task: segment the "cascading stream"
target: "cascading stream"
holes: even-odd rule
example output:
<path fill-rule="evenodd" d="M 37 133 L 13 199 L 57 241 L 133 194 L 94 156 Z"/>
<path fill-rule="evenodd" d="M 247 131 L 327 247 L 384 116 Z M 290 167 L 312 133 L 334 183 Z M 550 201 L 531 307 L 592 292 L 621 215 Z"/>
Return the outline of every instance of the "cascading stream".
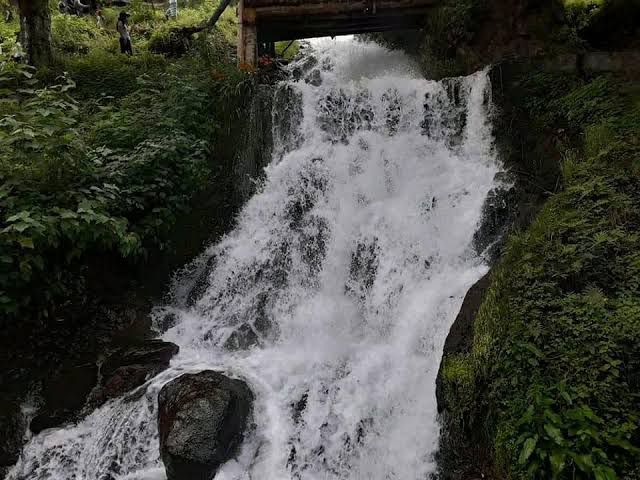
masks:
<path fill-rule="evenodd" d="M 485 202 L 499 168 L 493 152 L 490 122 L 490 87 L 486 73 L 440 82 L 422 80 L 408 57 L 380 46 L 349 40 L 316 40 L 303 58 L 289 67 L 297 79 L 279 85 L 274 108 L 275 154 L 260 191 L 246 204 L 233 231 L 218 244 L 209 248 L 196 263 L 194 279 L 183 278 L 175 284 L 176 305 L 158 309 L 160 318 L 170 312 L 176 320 L 163 337 L 180 345 L 181 351 L 167 370 L 129 397 L 108 403 L 75 426 L 44 432 L 30 441 L 18 465 L 9 473 L 9 480 L 161 479 L 165 476 L 159 457 L 156 420 L 157 394 L 164 383 L 185 372 L 216 368 L 247 381 L 256 394 L 254 424 L 237 459 L 224 465 L 216 479 L 303 480 L 423 480 L 432 474 L 439 433 L 435 394 L 435 380 L 446 336 L 467 289 L 488 269 L 472 245 Z"/>

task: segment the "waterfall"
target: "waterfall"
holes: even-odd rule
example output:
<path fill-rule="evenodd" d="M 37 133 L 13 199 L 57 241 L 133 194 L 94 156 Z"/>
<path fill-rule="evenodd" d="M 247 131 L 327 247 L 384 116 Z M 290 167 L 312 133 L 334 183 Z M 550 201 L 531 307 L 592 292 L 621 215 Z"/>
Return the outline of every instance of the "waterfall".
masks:
<path fill-rule="evenodd" d="M 414 64 L 404 54 L 352 39 L 314 41 L 300 60 L 289 66 L 293 78 L 279 85 L 274 95 L 273 118 L 274 153 L 263 182 L 239 215 L 236 228 L 203 254 L 188 274 L 176 280 L 173 305 L 158 307 L 159 319 L 169 314 L 176 321 L 162 336 L 182 347 L 170 368 L 127 397 L 106 404 L 74 426 L 44 432 L 32 439 L 8 479 L 119 480 L 163 479 L 156 421 L 157 395 L 163 384 L 183 373 L 213 368 L 246 380 L 256 394 L 252 424 L 238 458 L 224 465 L 215 479 L 304 480 L 423 480 L 435 471 L 434 456 L 439 436 L 435 391 L 435 382 L 445 338 L 468 288 L 488 270 L 472 243 L 488 193 L 496 186 L 494 178 L 500 167 L 494 154 L 490 121 L 490 84 L 485 72 L 441 82 L 423 80 Z"/>

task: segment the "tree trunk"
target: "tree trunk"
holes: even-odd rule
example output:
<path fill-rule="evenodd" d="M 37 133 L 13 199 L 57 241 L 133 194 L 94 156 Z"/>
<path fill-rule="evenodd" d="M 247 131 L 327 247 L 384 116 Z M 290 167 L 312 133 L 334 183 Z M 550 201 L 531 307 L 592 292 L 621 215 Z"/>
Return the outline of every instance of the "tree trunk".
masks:
<path fill-rule="evenodd" d="M 213 15 L 209 20 L 206 25 L 206 28 L 213 28 L 222 14 L 223 14 L 225 10 L 230 3 L 231 0 L 222 0 Z"/>
<path fill-rule="evenodd" d="M 52 60 L 51 31 L 51 17 L 48 0 L 19 0 L 20 20 L 20 24 L 21 28 L 19 38 L 22 46 L 27 54 L 28 62 L 35 66 L 49 65 Z"/>

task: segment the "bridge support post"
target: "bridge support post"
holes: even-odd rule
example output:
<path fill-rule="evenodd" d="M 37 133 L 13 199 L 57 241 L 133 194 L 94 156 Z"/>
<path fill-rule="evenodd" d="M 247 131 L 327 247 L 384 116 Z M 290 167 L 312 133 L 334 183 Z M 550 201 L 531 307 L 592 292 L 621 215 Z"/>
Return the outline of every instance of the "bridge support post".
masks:
<path fill-rule="evenodd" d="M 254 67 L 257 65 L 258 53 L 256 18 L 256 12 L 255 8 L 245 7 L 245 1 L 241 0 L 238 7 L 238 49 L 237 53 L 239 65 L 242 66 Z"/>

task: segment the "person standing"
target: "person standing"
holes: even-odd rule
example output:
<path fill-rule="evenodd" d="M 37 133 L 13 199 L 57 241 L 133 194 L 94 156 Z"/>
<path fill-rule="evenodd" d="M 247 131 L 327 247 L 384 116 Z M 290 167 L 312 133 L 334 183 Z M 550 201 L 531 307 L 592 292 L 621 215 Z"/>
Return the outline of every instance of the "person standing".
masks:
<path fill-rule="evenodd" d="M 116 28 L 120 35 L 119 42 L 120 40 L 121 53 L 131 55 L 133 54 L 132 50 L 132 46 L 130 34 L 128 26 L 128 20 L 129 14 L 125 12 L 120 12 L 119 16 L 117 21 Z"/>
<path fill-rule="evenodd" d="M 97 9 L 95 12 L 96 23 L 98 28 L 102 30 L 104 27 L 105 22 L 104 17 L 101 10 Z"/>
<path fill-rule="evenodd" d="M 169 0 L 169 6 L 165 13 L 166 18 L 169 19 L 173 18 L 173 19 L 177 18 L 178 10 L 177 0 Z"/>

